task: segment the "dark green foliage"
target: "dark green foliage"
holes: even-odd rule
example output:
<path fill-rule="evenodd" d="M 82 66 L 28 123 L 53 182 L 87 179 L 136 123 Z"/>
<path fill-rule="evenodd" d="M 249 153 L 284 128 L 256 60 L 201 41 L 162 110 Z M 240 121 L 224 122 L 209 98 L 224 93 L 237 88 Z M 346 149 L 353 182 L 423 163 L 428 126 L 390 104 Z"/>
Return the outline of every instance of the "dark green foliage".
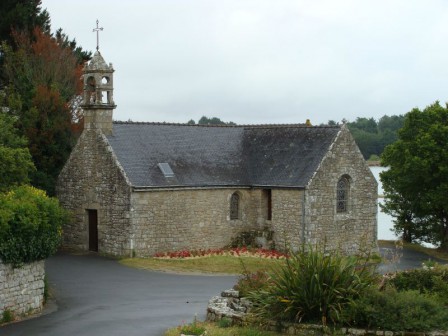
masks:
<path fill-rule="evenodd" d="M 29 176 L 35 169 L 32 160 L 29 150 L 26 147 L 26 141 L 23 137 L 19 136 L 17 129 L 14 126 L 14 118 L 0 111 L 0 192 L 3 192 L 14 186 L 25 184 L 30 181 Z"/>
<path fill-rule="evenodd" d="M 84 64 L 84 62 L 89 61 L 91 58 L 92 53 L 90 51 L 86 51 L 81 48 L 77 43 L 75 39 L 71 40 L 70 40 L 68 35 L 67 35 L 63 32 L 62 28 L 60 28 L 56 31 L 55 36 L 54 36 L 59 45 L 63 48 L 67 48 L 71 50 L 77 59 L 79 64 Z"/>
<path fill-rule="evenodd" d="M 43 295 L 44 303 L 45 304 L 47 303 L 50 297 L 49 286 L 47 274 L 45 272 L 44 279 L 44 291 Z"/>
<path fill-rule="evenodd" d="M 446 307 L 448 300 L 448 268 L 437 265 L 430 269 L 418 269 L 400 272 L 386 276 L 384 284 L 385 291 L 380 291 L 374 287 L 345 308 L 340 323 L 362 328 L 379 329 L 393 331 L 417 331 L 448 330 L 448 311 Z"/>
<path fill-rule="evenodd" d="M 382 157 L 382 164 L 391 168 L 381 173 L 381 179 L 385 193 L 385 199 L 383 210 L 395 218 L 394 225 L 396 231 L 403 234 L 405 241 L 421 241 L 436 244 L 443 248 L 448 248 L 448 202 L 446 201 L 448 193 L 448 108 L 442 106 L 437 102 L 423 110 L 415 109 L 406 115 L 404 126 L 399 133 L 399 139 L 394 143 L 386 147 Z"/>
<path fill-rule="evenodd" d="M 90 59 L 91 53 L 83 50 L 59 28 L 52 36 L 50 29 L 50 18 L 48 12 L 41 9 L 41 0 L 3 0 L 0 4 L 0 69 L 1 76 L 0 89 L 8 89 L 10 97 L 17 96 L 20 103 L 14 105 L 2 103 L 0 107 L 8 107 L 9 113 L 18 117 L 16 125 L 27 139 L 30 152 L 37 171 L 31 175 L 32 184 L 47 191 L 50 195 L 54 194 L 55 180 L 67 157 L 82 127 L 80 113 L 73 102 L 78 98 L 82 88 L 80 77 L 84 62 Z"/>
<path fill-rule="evenodd" d="M 448 330 L 448 311 L 441 302 L 434 298 L 422 295 L 417 291 L 409 291 L 397 292 L 395 289 L 389 288 L 383 292 L 373 289 L 369 291 L 346 306 L 342 315 L 341 322 L 355 327 L 393 331 L 414 331 Z"/>
<path fill-rule="evenodd" d="M 14 315 L 12 311 L 8 309 L 6 309 L 3 312 L 1 320 L 0 318 L 0 323 L 8 323 L 14 321 Z"/>
<path fill-rule="evenodd" d="M 374 278 L 373 270 L 359 265 L 359 260 L 354 257 L 345 257 L 335 252 L 327 254 L 314 247 L 309 247 L 309 250 L 296 253 L 287 259 L 286 265 L 273 272 L 269 286 L 249 293 L 249 297 L 254 304 L 254 312 L 257 317 L 264 319 L 270 319 L 295 322 L 302 321 L 321 322 L 325 324 L 330 320 L 338 320 L 339 315 L 345 306 L 352 300 L 360 296 L 372 282 Z"/>
<path fill-rule="evenodd" d="M 233 324 L 233 323 L 232 319 L 227 317 L 222 317 L 217 323 L 218 327 L 221 328 L 228 328 L 232 326 Z"/>
<path fill-rule="evenodd" d="M 422 294 L 430 295 L 436 297 L 441 301 L 448 305 L 448 268 L 445 266 L 436 265 L 435 267 L 429 268 L 410 270 L 403 272 L 399 272 L 395 274 L 388 280 L 388 284 L 400 291 L 412 290 L 417 291 Z"/>
<path fill-rule="evenodd" d="M 357 118 L 355 122 L 350 122 L 347 124 L 353 136 L 365 159 L 367 159 L 372 155 L 376 155 L 380 156 L 386 146 L 394 142 L 398 137 L 398 130 L 403 126 L 404 116 L 387 116 L 385 115 L 380 118 L 378 122 L 372 118 Z"/>
<path fill-rule="evenodd" d="M 0 258 L 3 262 L 18 266 L 24 263 L 44 259 L 56 252 L 60 242 L 62 229 L 62 225 L 67 219 L 67 213 L 61 208 L 57 199 L 47 197 L 43 191 L 27 186 L 21 186 L 6 193 L 0 194 Z"/>
<path fill-rule="evenodd" d="M 0 41 L 10 41 L 11 29 L 18 30 L 26 30 L 30 32 L 37 26 L 39 26 L 49 33 L 50 25 L 50 18 L 47 11 L 41 9 L 41 0 L 2 0 L 0 3 L 0 11 L 1 15 L 0 26 Z"/>
<path fill-rule="evenodd" d="M 198 121 L 198 125 L 237 125 L 233 122 L 225 122 L 216 117 L 209 118 L 205 116 L 204 116 Z M 191 121 L 190 119 L 189 124 Z"/>
<path fill-rule="evenodd" d="M 258 271 L 254 273 L 245 272 L 239 279 L 237 283 L 234 287 L 235 290 L 239 291 L 240 296 L 243 297 L 247 296 L 252 291 L 259 291 L 266 288 L 270 285 L 270 276 L 268 272 L 264 271 Z"/>
<path fill-rule="evenodd" d="M 80 57 L 72 51 L 73 46 L 61 32 L 58 38 L 54 38 L 36 28 L 31 35 L 24 33 L 13 33 L 15 48 L 3 44 L 5 63 L 3 69 L 9 84 L 10 96 L 19 97 L 21 104 L 9 105 L 9 112 L 17 117 L 16 125 L 28 140 L 28 146 L 37 170 L 32 177 L 32 184 L 47 191 L 50 195 L 54 195 L 54 189 L 55 181 L 67 158 L 76 139 L 78 127 L 72 120 L 80 121 L 75 112 L 69 108 L 69 102 L 81 92 L 81 84 L 80 79 L 82 68 Z"/>
<path fill-rule="evenodd" d="M 29 33 L 37 26 L 41 27 L 42 30 L 49 33 L 50 29 L 50 18 L 47 11 L 41 9 L 41 0 L 2 0 L 0 3 L 0 90 L 6 85 L 7 80 L 5 80 L 4 75 L 1 70 L 4 62 L 4 52 L 2 44 L 3 43 L 11 45 L 13 39 L 12 34 L 12 30 L 21 31 L 25 31 Z"/>
<path fill-rule="evenodd" d="M 29 174 L 34 171 L 34 166 L 31 159 L 31 156 L 27 148 L 10 148 L 0 145 L 0 192 L 8 190 L 10 187 L 25 184 L 29 182 Z"/>
<path fill-rule="evenodd" d="M 196 316 L 195 317 L 192 323 L 183 325 L 179 327 L 179 330 L 181 334 L 190 335 L 203 335 L 205 331 L 205 328 L 203 324 L 198 322 Z"/>
<path fill-rule="evenodd" d="M 433 290 L 435 285 L 434 280 L 435 277 L 442 276 L 446 280 L 448 280 L 448 274 L 446 274 L 446 271 L 439 270 L 423 269 L 415 269 L 402 272 L 398 272 L 390 279 L 389 283 L 394 286 L 397 290 L 401 291 L 410 290 L 416 290 L 422 293 L 428 292 Z"/>

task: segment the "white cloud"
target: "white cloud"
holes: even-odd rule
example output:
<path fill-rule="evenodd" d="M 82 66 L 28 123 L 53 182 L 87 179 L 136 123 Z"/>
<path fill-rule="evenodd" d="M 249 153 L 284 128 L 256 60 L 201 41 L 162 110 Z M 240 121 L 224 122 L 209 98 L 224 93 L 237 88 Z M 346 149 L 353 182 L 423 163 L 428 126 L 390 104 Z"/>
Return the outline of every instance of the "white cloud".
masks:
<path fill-rule="evenodd" d="M 303 122 L 308 118 L 317 123 L 346 118 L 352 120 L 361 116 L 378 118 L 385 114 L 402 114 L 417 106 L 424 107 L 436 100 L 446 101 L 448 81 L 446 62 L 448 29 L 447 15 L 448 3 L 443 1 L 367 0 L 317 0 L 313 1 L 299 0 L 169 0 L 125 1 L 109 0 L 66 2 L 55 0 L 43 0 L 43 6 L 48 8 L 55 29 L 61 26 L 70 36 L 75 37 L 83 48 L 93 50 L 95 46 L 95 37 L 92 30 L 97 17 L 104 29 L 100 37 L 100 49 L 107 62 L 113 62 L 115 69 L 115 99 L 118 105 L 114 118 L 125 120 L 168 121 L 185 122 L 192 118 L 198 120 L 203 114 L 242 123 L 291 122 Z"/>

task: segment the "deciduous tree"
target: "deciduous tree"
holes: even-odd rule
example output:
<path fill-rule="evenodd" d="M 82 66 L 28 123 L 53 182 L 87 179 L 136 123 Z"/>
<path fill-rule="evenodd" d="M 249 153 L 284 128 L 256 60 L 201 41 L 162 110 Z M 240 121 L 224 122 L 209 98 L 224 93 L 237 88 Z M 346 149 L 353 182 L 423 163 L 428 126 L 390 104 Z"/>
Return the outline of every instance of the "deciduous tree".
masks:
<path fill-rule="evenodd" d="M 381 179 L 385 193 L 384 210 L 395 218 L 395 230 L 404 233 L 406 239 L 431 243 L 438 245 L 445 249 L 448 249 L 448 203 L 447 199 L 448 191 L 448 108 L 442 106 L 437 102 L 422 110 L 414 109 L 406 115 L 403 128 L 399 131 L 398 140 L 386 148 L 382 156 L 382 164 L 391 168 L 381 174 Z"/>
<path fill-rule="evenodd" d="M 80 79 L 82 71 L 83 62 L 74 51 L 62 34 L 58 39 L 44 33 L 40 28 L 36 27 L 31 36 L 23 32 L 14 32 L 15 47 L 2 44 L 5 55 L 4 71 L 9 81 L 9 86 L 20 98 L 22 102 L 21 108 L 14 111 L 18 117 L 17 124 L 22 132 L 29 140 L 29 147 L 37 170 L 32 179 L 33 185 L 46 190 L 50 195 L 54 195 L 54 186 L 55 180 L 70 152 L 80 128 L 81 120 L 76 109 L 71 109 L 70 104 L 80 93 L 82 88 Z"/>
<path fill-rule="evenodd" d="M 3 192 L 15 186 L 25 184 L 29 182 L 29 175 L 35 170 L 30 153 L 27 147 L 27 143 L 25 138 L 19 135 L 18 131 L 14 126 L 14 118 L 7 113 L 7 110 L 4 106 L 0 111 L 0 192 Z M 4 98 L 5 96 L 3 92 L 0 92 L 0 98 Z M 1 105 L 1 101 L 5 101 L 5 99 L 0 99 L 0 107 Z"/>

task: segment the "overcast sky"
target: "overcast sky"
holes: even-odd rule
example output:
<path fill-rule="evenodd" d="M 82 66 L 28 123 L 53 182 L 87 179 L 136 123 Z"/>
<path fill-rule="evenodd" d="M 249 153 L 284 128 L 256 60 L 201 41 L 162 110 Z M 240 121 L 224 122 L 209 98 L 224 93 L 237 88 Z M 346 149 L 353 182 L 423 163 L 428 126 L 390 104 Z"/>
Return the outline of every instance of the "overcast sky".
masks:
<path fill-rule="evenodd" d="M 43 0 L 41 5 L 50 12 L 53 31 L 60 27 L 84 49 L 94 51 L 96 47 L 96 34 L 92 32 L 97 18 L 104 29 L 100 34 L 100 51 L 107 62 L 113 63 L 115 70 L 114 78 L 115 120 L 186 122 L 191 119 L 197 120 L 204 115 L 242 124 L 279 123 L 301 123 L 308 119 L 314 124 L 325 123 L 329 120 L 340 121 L 344 118 L 352 122 L 357 117 L 375 117 L 403 114 L 415 107 L 423 108 L 437 100 L 445 103 L 448 99 L 448 0 L 241 0 L 79 0 L 75 1 Z"/>

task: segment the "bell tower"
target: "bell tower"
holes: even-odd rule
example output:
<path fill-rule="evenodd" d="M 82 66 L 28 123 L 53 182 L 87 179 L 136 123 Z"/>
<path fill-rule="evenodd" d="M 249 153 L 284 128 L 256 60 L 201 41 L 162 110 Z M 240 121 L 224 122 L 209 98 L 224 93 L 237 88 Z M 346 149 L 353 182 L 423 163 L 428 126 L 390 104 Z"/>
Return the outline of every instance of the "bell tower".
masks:
<path fill-rule="evenodd" d="M 114 71 L 112 63 L 107 64 L 99 51 L 98 32 L 103 29 L 98 27 L 98 20 L 97 22 L 97 28 L 92 31 L 97 31 L 97 50 L 89 63 L 85 65 L 83 72 L 83 101 L 81 105 L 84 111 L 84 129 L 87 130 L 95 129 L 100 130 L 106 135 L 112 134 L 112 123 L 113 111 L 116 107 L 113 98 L 113 75 Z"/>

